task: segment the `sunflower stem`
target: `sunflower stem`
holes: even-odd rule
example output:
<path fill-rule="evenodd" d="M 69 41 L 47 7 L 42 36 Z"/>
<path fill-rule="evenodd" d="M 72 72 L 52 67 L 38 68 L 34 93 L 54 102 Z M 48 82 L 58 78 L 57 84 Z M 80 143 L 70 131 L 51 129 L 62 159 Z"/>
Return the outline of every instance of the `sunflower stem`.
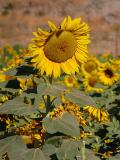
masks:
<path fill-rule="evenodd" d="M 85 157 L 85 141 L 83 141 L 83 146 L 81 150 L 82 152 L 82 160 L 83 160 L 87 159 Z"/>
<path fill-rule="evenodd" d="M 49 76 L 49 82 L 52 86 L 53 79 L 53 76 Z"/>

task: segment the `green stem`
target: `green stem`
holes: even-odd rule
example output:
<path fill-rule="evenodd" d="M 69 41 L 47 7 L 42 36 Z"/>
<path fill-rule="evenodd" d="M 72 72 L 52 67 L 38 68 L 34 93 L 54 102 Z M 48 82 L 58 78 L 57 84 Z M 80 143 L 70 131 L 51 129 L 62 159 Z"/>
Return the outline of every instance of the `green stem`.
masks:
<path fill-rule="evenodd" d="M 53 76 L 49 76 L 49 83 L 52 84 L 53 78 Z"/>
<path fill-rule="evenodd" d="M 85 141 L 83 141 L 82 154 L 81 152 L 82 156 L 82 160 L 85 160 Z"/>

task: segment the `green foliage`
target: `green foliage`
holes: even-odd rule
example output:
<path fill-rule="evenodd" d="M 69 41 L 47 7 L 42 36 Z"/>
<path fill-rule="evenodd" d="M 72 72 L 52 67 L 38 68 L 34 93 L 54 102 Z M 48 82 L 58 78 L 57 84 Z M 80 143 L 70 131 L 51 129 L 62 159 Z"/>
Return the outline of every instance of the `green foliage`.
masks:
<path fill-rule="evenodd" d="M 26 160 L 30 159 L 28 160 L 40 160 L 38 159 L 46 160 L 46 158 L 44 154 L 39 148 L 33 149 L 28 149 L 25 144 L 24 144 L 19 136 L 10 136 L 12 137 L 4 138 L 4 139 L 0 141 L 0 156 L 1 158 L 3 154 L 7 152 L 9 158 L 13 160 L 22 160 L 22 159 Z"/>
<path fill-rule="evenodd" d="M 61 147 L 57 150 L 57 158 L 60 160 L 64 159 L 67 160 L 67 159 L 71 160 L 75 159 L 76 156 L 78 152 L 78 148 L 80 147 L 81 143 L 80 141 L 70 140 L 66 140 L 62 143 Z"/>
<path fill-rule="evenodd" d="M 52 118 L 47 117 L 44 119 L 43 120 L 43 124 L 47 132 L 52 134 L 58 132 L 60 132 L 69 136 L 72 136 L 79 137 L 80 133 L 79 129 L 79 125 L 76 119 L 73 115 L 66 113 L 61 117 L 59 117 L 55 119 L 50 119 Z"/>
<path fill-rule="evenodd" d="M 94 92 L 89 93 L 85 93 L 82 89 L 78 88 L 67 88 L 62 82 L 62 77 L 56 80 L 51 81 L 51 77 L 39 76 L 38 71 L 25 63 L 19 67 L 14 67 L 8 70 L 3 74 L 8 75 L 12 75 L 14 79 L 8 80 L 7 79 L 4 83 L 0 83 L 0 160 L 4 156 L 8 157 L 11 160 L 39 160 L 37 159 L 46 160 L 106 160 L 104 159 L 116 160 L 120 159 L 119 156 L 120 148 L 120 92 L 119 94 L 120 86 L 120 81 L 116 82 L 115 84 L 110 87 L 101 86 L 104 90 L 104 92 L 99 94 Z M 84 111 L 84 106 L 92 106 L 108 112 L 110 116 L 110 122 L 101 123 L 89 118 L 89 114 Z M 65 104 L 72 102 L 74 108 L 69 111 L 65 111 Z M 81 114 L 82 120 L 86 120 L 86 125 L 84 125 L 78 121 L 78 118 Z M 79 114 L 75 109 L 78 107 L 80 109 Z M 17 51 L 19 50 L 19 46 L 14 46 Z M 22 140 L 23 136 L 26 136 L 27 140 Z M 59 106 L 64 106 L 60 111 Z M 85 133 L 91 134 L 85 137 Z M 51 113 L 55 113 L 52 118 Z M 63 95 L 65 100 L 61 99 Z"/>
<path fill-rule="evenodd" d="M 81 106 L 89 105 L 94 106 L 96 106 L 96 104 L 94 100 L 89 96 L 85 95 L 84 92 L 74 89 L 72 89 L 71 92 L 66 95 L 66 98 L 71 101 L 72 99 L 72 103 L 73 102 Z"/>

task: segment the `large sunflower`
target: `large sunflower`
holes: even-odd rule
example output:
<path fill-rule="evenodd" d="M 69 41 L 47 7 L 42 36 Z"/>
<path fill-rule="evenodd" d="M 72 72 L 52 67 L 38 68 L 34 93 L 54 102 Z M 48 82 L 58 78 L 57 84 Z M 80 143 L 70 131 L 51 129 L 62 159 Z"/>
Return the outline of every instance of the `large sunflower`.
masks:
<path fill-rule="evenodd" d="M 33 62 L 34 67 L 38 69 L 40 71 L 41 75 L 45 74 L 48 76 L 59 77 L 63 71 L 67 74 L 71 74 L 80 71 L 78 70 L 79 66 L 79 63 L 86 61 L 87 55 L 87 46 L 89 42 L 89 36 L 88 31 L 89 33 L 89 28 L 87 24 L 85 23 L 81 23 L 81 19 L 77 18 L 72 20 L 68 15 L 68 18 L 65 18 L 62 23 L 61 23 L 59 28 L 55 26 L 52 22 L 49 21 L 48 24 L 50 28 L 50 32 L 40 29 L 39 28 L 37 32 L 34 32 L 35 37 L 33 40 L 33 44 L 32 42 L 29 46 L 29 51 L 31 56 L 32 54 L 32 58 L 31 62 Z"/>
<path fill-rule="evenodd" d="M 119 79 L 119 75 L 116 71 L 116 70 L 113 65 L 107 62 L 103 64 L 103 65 L 100 69 L 99 73 L 99 77 L 100 81 L 106 85 L 109 85 L 110 86 Z"/>

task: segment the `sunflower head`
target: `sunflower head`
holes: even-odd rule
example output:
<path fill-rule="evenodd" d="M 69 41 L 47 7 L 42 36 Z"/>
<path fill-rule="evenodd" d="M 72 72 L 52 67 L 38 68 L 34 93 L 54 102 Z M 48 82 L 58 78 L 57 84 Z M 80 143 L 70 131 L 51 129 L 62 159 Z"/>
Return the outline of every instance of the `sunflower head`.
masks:
<path fill-rule="evenodd" d="M 35 38 L 34 38 L 32 43 L 30 44 L 28 49 L 31 57 L 32 58 L 31 62 L 33 63 L 33 66 L 39 70 L 41 75 L 45 74 L 48 76 L 59 77 L 63 72 L 67 74 L 72 74 L 79 71 L 79 63 L 85 62 L 87 57 L 87 46 L 89 42 L 89 28 L 87 24 L 86 23 L 82 23 L 80 18 L 73 19 L 73 21 L 68 15 L 68 18 L 65 18 L 59 27 L 55 26 L 52 22 L 48 22 L 50 28 L 50 32 L 40 29 L 39 28 L 37 32 L 34 32 Z"/>
<path fill-rule="evenodd" d="M 71 32 L 65 31 L 59 31 L 61 32 L 57 32 L 52 35 L 47 41 L 44 48 L 44 53 L 47 58 L 52 61 L 57 63 L 61 63 L 64 62 L 70 58 L 72 58 L 76 50 L 77 44 L 77 42 L 74 36 Z"/>
<path fill-rule="evenodd" d="M 112 69 L 108 68 L 107 67 L 104 71 L 104 75 L 105 73 L 106 77 L 111 78 L 114 76 L 114 73 Z"/>
<path fill-rule="evenodd" d="M 113 65 L 116 71 L 120 71 L 120 59 L 110 59 L 111 64 Z"/>
<path fill-rule="evenodd" d="M 75 76 L 71 75 L 66 75 L 64 79 L 64 81 L 67 87 L 73 87 L 77 82 Z"/>
<path fill-rule="evenodd" d="M 101 88 L 96 87 L 96 86 L 99 82 L 98 75 L 96 74 L 90 74 L 92 75 L 87 75 L 84 77 L 83 84 L 85 88 L 85 91 L 88 92 L 93 91 L 99 93 L 103 92 L 103 89 Z"/>
<path fill-rule="evenodd" d="M 83 75 L 87 75 L 85 74 L 89 75 L 93 73 L 97 72 L 98 69 L 100 65 L 100 63 L 96 57 L 90 56 L 87 60 L 86 62 L 81 65 L 81 70 L 83 74 Z"/>
<path fill-rule="evenodd" d="M 89 116 L 94 120 L 98 121 L 99 122 L 105 122 L 110 121 L 110 118 L 108 113 L 107 112 L 95 107 L 91 106 L 85 106 L 84 109 L 85 112 L 88 112 Z"/>
<path fill-rule="evenodd" d="M 113 67 L 115 66 L 109 63 L 105 63 L 105 65 L 104 63 L 101 69 L 100 67 L 99 76 L 100 81 L 106 85 L 110 85 L 110 86 L 119 79 L 119 74 L 117 73 L 115 68 Z"/>

